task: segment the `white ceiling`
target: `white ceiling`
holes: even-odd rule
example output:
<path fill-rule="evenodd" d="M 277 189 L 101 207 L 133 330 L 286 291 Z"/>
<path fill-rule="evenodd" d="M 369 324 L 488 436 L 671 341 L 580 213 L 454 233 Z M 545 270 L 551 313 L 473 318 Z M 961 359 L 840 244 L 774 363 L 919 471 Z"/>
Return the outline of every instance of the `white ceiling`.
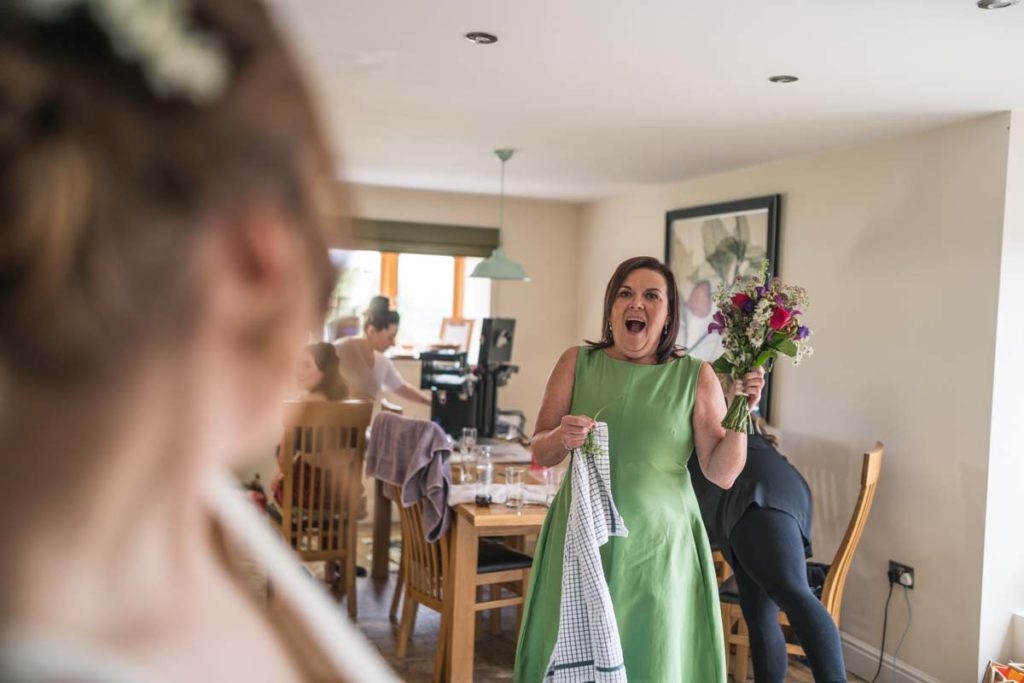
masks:
<path fill-rule="evenodd" d="M 630 189 L 904 133 L 994 111 L 1024 107 L 1024 4 L 998 11 L 980 11 L 973 0 L 449 0 L 272 0 L 296 35 L 301 53 L 309 59 L 343 157 L 345 177 L 358 182 L 444 190 L 496 192 L 500 167 L 491 150 L 505 145 L 520 150 L 508 166 L 507 189 L 510 194 L 586 200 Z M 496 33 L 497 45 L 473 46 L 461 36 L 472 29 Z M 779 73 L 799 75 L 800 83 L 773 85 L 766 78 Z"/>

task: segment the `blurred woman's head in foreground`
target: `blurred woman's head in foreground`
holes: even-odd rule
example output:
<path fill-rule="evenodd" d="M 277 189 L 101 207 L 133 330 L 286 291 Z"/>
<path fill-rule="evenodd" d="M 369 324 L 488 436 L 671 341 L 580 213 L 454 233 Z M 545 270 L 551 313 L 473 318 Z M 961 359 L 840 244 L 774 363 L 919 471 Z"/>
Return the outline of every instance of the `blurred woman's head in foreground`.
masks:
<path fill-rule="evenodd" d="M 307 331 L 316 325 L 334 280 L 319 219 L 330 188 L 331 161 L 310 97 L 293 59 L 262 3 L 246 0 L 198 0 L 192 3 L 45 2 L 41 0 L 16 0 L 0 5 L 0 303 L 0 363 L 10 395 L 110 396 L 144 377 L 192 391 L 213 374 L 220 425 L 241 435 L 263 419 L 287 391 Z"/>

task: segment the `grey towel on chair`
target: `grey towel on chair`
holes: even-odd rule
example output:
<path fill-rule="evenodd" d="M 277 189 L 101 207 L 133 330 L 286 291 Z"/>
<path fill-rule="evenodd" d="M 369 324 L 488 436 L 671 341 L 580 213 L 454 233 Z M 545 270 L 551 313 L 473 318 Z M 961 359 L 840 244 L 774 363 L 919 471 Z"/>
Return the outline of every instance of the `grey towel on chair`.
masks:
<path fill-rule="evenodd" d="M 628 532 L 614 504 L 610 487 L 609 448 L 607 423 L 598 423 L 593 430 L 595 449 L 580 448 L 572 450 L 571 473 L 572 495 L 565 539 L 559 626 L 557 638 L 545 677 L 545 683 L 625 683 L 627 679 L 618 628 L 607 583 L 603 571 L 599 548 L 613 536 L 627 536 Z"/>
<path fill-rule="evenodd" d="M 401 488 L 401 505 L 406 508 L 422 499 L 424 503 L 423 513 L 424 535 L 428 542 L 433 543 L 440 539 L 447 530 L 450 520 L 450 511 L 447 500 L 451 484 L 450 451 L 446 435 L 438 425 L 432 422 L 407 418 L 382 411 L 373 421 L 366 459 L 367 475 Z"/>

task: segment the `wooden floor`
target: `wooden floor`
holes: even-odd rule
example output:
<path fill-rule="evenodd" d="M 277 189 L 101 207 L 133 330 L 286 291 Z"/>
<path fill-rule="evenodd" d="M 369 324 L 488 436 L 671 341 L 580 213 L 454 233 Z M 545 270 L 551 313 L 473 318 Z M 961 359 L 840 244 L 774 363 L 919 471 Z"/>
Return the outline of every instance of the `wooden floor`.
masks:
<path fill-rule="evenodd" d="M 428 683 L 431 679 L 440 618 L 435 612 L 421 607 L 408 653 L 404 661 L 394 657 L 396 627 L 389 622 L 388 614 L 396 574 L 392 573 L 387 582 L 380 582 L 367 578 L 358 579 L 359 613 L 358 624 L 403 680 L 412 683 Z M 489 636 L 487 627 L 477 630 L 484 632 L 478 638 L 476 645 L 475 670 L 474 680 L 478 683 L 511 681 L 514 658 L 515 636 L 513 632 L 514 610 L 506 608 L 503 623 L 503 633 L 499 636 Z M 806 666 L 791 658 L 787 683 L 813 683 L 813 677 Z M 850 681 L 862 680 L 851 675 Z"/>

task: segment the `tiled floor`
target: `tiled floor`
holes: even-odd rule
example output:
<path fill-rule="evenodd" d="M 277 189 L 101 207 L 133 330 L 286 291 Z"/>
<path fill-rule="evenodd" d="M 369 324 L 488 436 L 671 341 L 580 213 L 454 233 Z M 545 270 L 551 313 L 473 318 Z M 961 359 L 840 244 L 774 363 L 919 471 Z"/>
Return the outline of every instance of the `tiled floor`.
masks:
<path fill-rule="evenodd" d="M 440 617 L 429 609 L 421 608 L 416 621 L 415 630 L 406 659 L 398 660 L 394 655 L 397 627 L 389 622 L 388 615 L 396 575 L 392 573 L 387 582 L 378 582 L 368 578 L 358 579 L 359 626 L 403 679 L 411 683 L 428 683 L 431 679 Z M 490 636 L 484 628 L 476 643 L 475 672 L 474 680 L 478 683 L 494 683 L 512 680 L 512 667 L 514 659 L 513 609 L 506 609 L 503 621 L 503 633 L 499 636 Z M 790 672 L 786 680 L 791 683 L 812 683 L 813 679 L 809 669 L 791 658 Z M 851 681 L 862 680 L 851 676 Z"/>

